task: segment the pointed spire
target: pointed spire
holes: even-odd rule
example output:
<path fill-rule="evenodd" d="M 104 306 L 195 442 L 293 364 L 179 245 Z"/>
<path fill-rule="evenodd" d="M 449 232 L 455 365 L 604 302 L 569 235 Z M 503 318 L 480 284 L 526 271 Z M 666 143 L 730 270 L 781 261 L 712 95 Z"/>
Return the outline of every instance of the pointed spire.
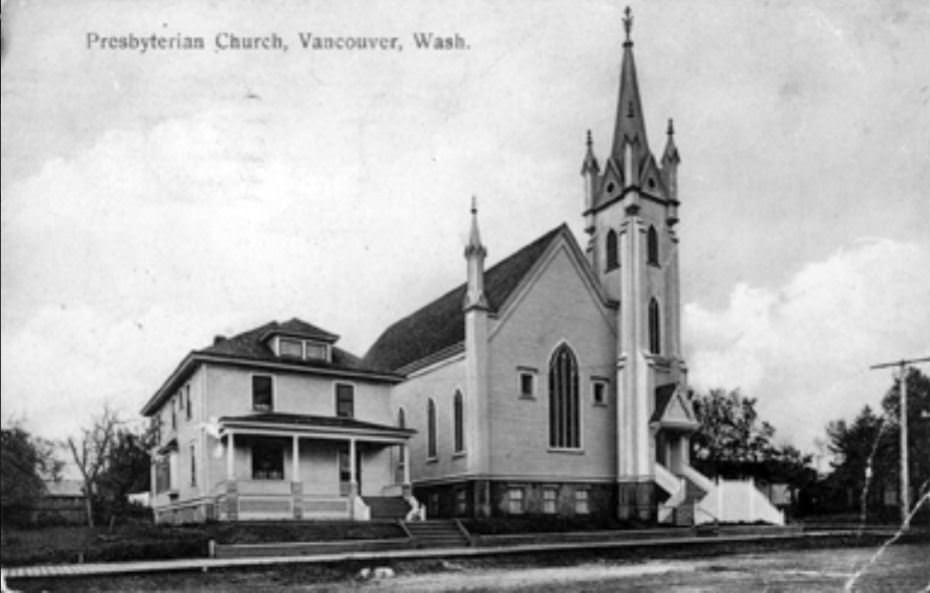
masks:
<path fill-rule="evenodd" d="M 620 164 L 623 159 L 624 145 L 628 143 L 633 147 L 634 162 L 638 165 L 649 151 L 635 65 L 632 48 L 633 44 L 630 37 L 633 23 L 632 11 L 627 6 L 623 22 L 626 38 L 623 44 L 623 50 L 618 103 L 613 142 L 610 156 Z"/>
<path fill-rule="evenodd" d="M 467 281 L 465 298 L 463 306 L 466 311 L 473 309 L 486 310 L 488 305 L 484 290 L 484 262 L 487 252 L 481 242 L 477 218 L 477 202 L 476 197 L 472 195 L 471 214 L 471 224 L 469 240 L 465 250 L 465 255 L 467 262 Z"/>
<path fill-rule="evenodd" d="M 481 243 L 477 217 L 477 201 L 475 196 L 472 196 L 471 209 L 471 225 L 469 239 L 465 252 L 466 257 L 470 257 L 476 253 L 483 259 L 486 255 L 486 250 Z"/>
<path fill-rule="evenodd" d="M 667 140 L 662 159 L 662 164 L 671 163 L 677 164 L 680 162 L 680 158 L 677 147 L 674 140 L 674 127 L 672 118 L 669 117 L 667 131 Z"/>
<path fill-rule="evenodd" d="M 589 173 L 599 173 L 599 164 L 593 152 L 593 146 L 591 130 L 587 130 L 586 145 L 586 152 L 580 174 L 585 175 Z"/>

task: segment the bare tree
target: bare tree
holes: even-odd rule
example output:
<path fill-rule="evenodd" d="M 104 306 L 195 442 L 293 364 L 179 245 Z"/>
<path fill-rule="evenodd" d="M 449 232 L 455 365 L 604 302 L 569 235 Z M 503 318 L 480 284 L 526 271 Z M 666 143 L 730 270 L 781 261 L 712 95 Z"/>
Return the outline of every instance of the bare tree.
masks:
<path fill-rule="evenodd" d="M 112 448 L 116 440 L 117 427 L 122 423 L 117 414 L 106 404 L 101 414 L 93 419 L 90 427 L 83 428 L 79 442 L 70 436 L 66 442 L 74 461 L 81 473 L 83 481 L 83 491 L 87 516 L 88 526 L 94 527 L 93 508 L 93 497 L 98 488 L 98 483 L 101 473 L 105 468 Z"/>

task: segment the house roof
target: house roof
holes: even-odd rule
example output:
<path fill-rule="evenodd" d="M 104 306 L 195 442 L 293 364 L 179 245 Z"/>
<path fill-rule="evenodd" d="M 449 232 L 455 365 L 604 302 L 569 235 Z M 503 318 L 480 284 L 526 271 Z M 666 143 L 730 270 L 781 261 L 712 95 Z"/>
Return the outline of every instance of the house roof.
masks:
<path fill-rule="evenodd" d="M 258 361 L 280 361 L 265 340 L 274 334 L 321 339 L 332 342 L 337 336 L 299 319 L 294 318 L 284 323 L 273 321 L 259 327 L 228 338 L 219 338 L 211 346 L 195 351 L 195 353 L 212 355 L 225 356 Z M 312 360 L 288 360 L 289 363 L 310 367 L 324 367 L 349 370 L 367 370 L 360 358 L 340 348 L 332 346 L 332 361 Z"/>
<path fill-rule="evenodd" d="M 344 417 L 311 415 L 271 412 L 236 416 L 226 416 L 219 419 L 219 423 L 260 424 L 274 424 L 295 427 L 318 428 L 333 428 L 349 430 L 385 431 L 396 433 L 414 434 L 416 431 L 412 429 L 380 424 Z"/>
<path fill-rule="evenodd" d="M 373 368 L 365 363 L 357 356 L 336 346 L 331 345 L 331 360 L 303 360 L 276 356 L 267 342 L 267 338 L 276 334 L 324 340 L 330 342 L 334 341 L 338 336 L 297 318 L 284 322 L 273 321 L 228 338 L 218 337 L 212 345 L 190 352 L 143 407 L 142 414 L 149 415 L 155 412 L 164 400 L 170 397 L 202 362 L 215 362 L 223 364 L 253 365 L 266 368 L 270 365 L 286 371 L 348 376 L 379 381 L 397 382 L 401 379 Z"/>
<path fill-rule="evenodd" d="M 363 360 L 366 366 L 384 371 L 396 372 L 403 367 L 460 343 L 464 340 L 465 329 L 463 304 L 467 285 L 463 283 L 420 309 L 389 326 L 369 349 Z M 569 233 L 567 225 L 562 224 L 523 247 L 485 272 L 485 293 L 491 312 L 497 312 L 531 269 L 552 241 L 562 232 Z"/>

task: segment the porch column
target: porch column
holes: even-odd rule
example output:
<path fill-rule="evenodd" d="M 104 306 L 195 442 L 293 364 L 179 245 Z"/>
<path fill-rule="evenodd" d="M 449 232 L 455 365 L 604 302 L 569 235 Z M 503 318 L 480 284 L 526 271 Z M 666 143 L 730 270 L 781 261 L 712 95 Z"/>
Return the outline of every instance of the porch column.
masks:
<path fill-rule="evenodd" d="M 232 431 L 227 432 L 227 460 L 226 458 L 227 465 L 226 469 L 227 473 L 226 477 L 227 481 L 233 481 L 235 477 L 234 474 L 234 435 Z"/>
<path fill-rule="evenodd" d="M 150 454 L 150 488 L 149 499 L 151 508 L 155 508 L 157 474 L 156 470 L 157 464 L 155 452 Z"/>
<path fill-rule="evenodd" d="M 410 485 L 410 475 L 409 452 L 409 446 L 406 442 L 401 446 L 401 450 L 403 473 L 403 485 Z"/>
<path fill-rule="evenodd" d="M 302 484 L 299 467 L 299 437 L 295 434 L 292 438 L 292 460 L 291 483 L 292 507 L 292 514 L 294 519 L 302 519 L 302 504 L 303 500 L 302 491 Z"/>
<path fill-rule="evenodd" d="M 353 438 L 349 438 L 349 456 L 350 476 L 349 491 L 350 497 L 354 497 L 358 495 L 358 485 L 356 471 L 356 440 Z"/>
<path fill-rule="evenodd" d="M 299 439 L 297 435 L 292 436 L 292 475 L 291 482 L 299 482 L 301 481 L 299 473 Z"/>

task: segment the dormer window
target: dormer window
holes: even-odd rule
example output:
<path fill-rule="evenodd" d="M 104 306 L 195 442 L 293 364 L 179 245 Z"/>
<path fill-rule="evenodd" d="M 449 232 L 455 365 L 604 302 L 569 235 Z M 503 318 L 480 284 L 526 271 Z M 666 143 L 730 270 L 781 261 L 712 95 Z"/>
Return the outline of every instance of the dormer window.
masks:
<path fill-rule="evenodd" d="M 301 340 L 286 338 L 279 338 L 279 353 L 281 357 L 303 358 L 303 344 Z"/>
<path fill-rule="evenodd" d="M 316 342 L 307 341 L 305 344 L 306 346 L 306 360 L 328 360 L 328 345 Z"/>
<path fill-rule="evenodd" d="M 293 337 L 278 336 L 274 338 L 272 345 L 274 350 L 279 357 L 301 360 L 312 361 L 330 361 L 330 345 L 326 343 L 308 339 L 302 339 Z"/>

